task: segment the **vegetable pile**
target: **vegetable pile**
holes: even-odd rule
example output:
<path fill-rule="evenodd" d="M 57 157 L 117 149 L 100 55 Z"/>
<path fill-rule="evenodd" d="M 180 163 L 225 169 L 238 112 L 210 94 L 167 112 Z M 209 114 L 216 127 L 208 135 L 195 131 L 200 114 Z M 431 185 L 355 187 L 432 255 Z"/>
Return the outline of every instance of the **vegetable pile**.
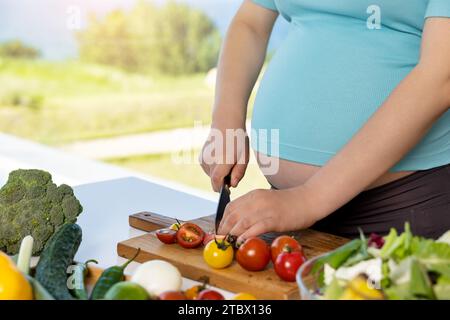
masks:
<path fill-rule="evenodd" d="M 326 299 L 408 299 L 450 299 L 450 230 L 438 240 L 426 239 L 412 234 L 408 223 L 406 223 L 404 232 L 400 234 L 393 228 L 386 237 L 373 234 L 367 240 L 362 234 L 360 239 L 356 239 L 317 260 L 312 269 L 312 273 L 317 275 L 320 287 L 319 292 Z"/>
<path fill-rule="evenodd" d="M 125 276 L 125 268 L 139 255 L 140 249 L 136 252 L 135 256 L 121 266 L 113 266 L 104 270 L 93 286 L 86 286 L 89 275 L 88 263 L 97 263 L 94 259 L 83 262 L 73 261 L 82 240 L 82 230 L 75 222 L 83 207 L 74 195 L 72 188 L 66 185 L 57 186 L 52 181 L 51 174 L 40 170 L 17 170 L 10 173 L 8 181 L 0 190 L 0 300 L 98 300 L 102 299 L 115 300 L 150 300 L 154 299 L 169 300 L 191 299 L 204 300 L 224 300 L 223 295 L 217 291 L 207 288 L 207 280 L 201 285 L 194 286 L 185 292 L 181 291 L 182 278 L 178 269 L 166 261 L 158 260 L 149 261 L 140 265 L 129 281 Z M 202 244 L 206 235 L 201 228 L 191 223 L 176 223 L 164 232 L 157 233 L 160 240 L 166 243 L 178 243 L 186 248 L 195 248 Z M 35 268 L 31 269 L 31 256 L 40 254 L 39 261 Z M 240 293 L 235 299 L 255 299 L 250 294 Z M 227 243 L 226 248 L 232 259 L 234 254 L 232 247 Z"/>
<path fill-rule="evenodd" d="M 181 247 L 189 249 L 197 248 L 203 245 L 203 258 L 207 265 L 215 269 L 221 269 L 229 267 L 233 262 L 235 257 L 239 265 L 246 270 L 255 272 L 265 270 L 272 259 L 275 271 L 282 281 L 294 282 L 296 273 L 300 267 L 306 260 L 303 249 L 299 243 L 292 237 L 285 235 L 280 236 L 274 240 L 270 246 L 263 240 L 257 237 L 248 238 L 241 244 L 236 244 L 236 237 L 228 235 L 217 235 L 210 233 L 206 233 L 197 225 L 191 222 L 181 223 L 177 220 L 170 228 L 160 229 L 155 232 L 158 239 L 165 244 L 173 244 L 178 243 Z"/>
<path fill-rule="evenodd" d="M 74 195 L 72 188 L 66 185 L 57 186 L 52 182 L 52 178 L 50 174 L 44 171 L 38 170 L 17 170 L 10 173 L 8 181 L 0 190 L 0 250 L 10 255 L 18 254 L 20 242 L 26 235 L 30 235 L 34 238 L 33 254 L 36 255 L 40 253 L 49 239 L 60 227 L 66 223 L 74 223 L 79 215 L 82 211 L 82 207 Z"/>
<path fill-rule="evenodd" d="M 84 263 L 77 263 L 73 261 L 75 255 L 81 242 L 82 236 L 82 229 L 77 224 L 64 224 L 48 241 L 42 253 L 39 261 L 35 269 L 30 269 L 30 264 L 33 247 L 33 240 L 32 236 L 27 236 L 22 240 L 18 256 L 11 258 L 0 250 L 0 300 L 144 300 L 225 300 L 224 296 L 218 291 L 208 288 L 208 278 L 203 279 L 203 284 L 192 287 L 185 291 L 181 291 L 182 283 L 182 278 L 178 269 L 170 263 L 160 260 L 152 260 L 139 265 L 132 277 L 128 281 L 124 274 L 125 269 L 140 253 L 139 248 L 134 257 L 120 266 L 113 266 L 103 271 L 93 286 L 86 287 L 85 283 L 89 274 L 88 263 L 98 263 L 94 260 L 89 260 Z M 232 299 L 243 300 L 252 300 L 257 298 L 247 293 L 240 293 Z M 17 260 L 16 264 L 13 258 Z"/>

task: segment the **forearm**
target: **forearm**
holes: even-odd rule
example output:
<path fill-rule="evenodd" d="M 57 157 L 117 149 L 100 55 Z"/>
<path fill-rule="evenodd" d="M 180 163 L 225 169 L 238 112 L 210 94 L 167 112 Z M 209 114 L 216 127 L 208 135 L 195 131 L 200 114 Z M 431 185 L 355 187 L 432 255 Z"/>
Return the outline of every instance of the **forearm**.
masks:
<path fill-rule="evenodd" d="M 303 187 L 306 191 L 311 210 L 309 220 L 311 224 L 331 213 L 349 201 L 393 166 L 416 145 L 436 121 L 449 108 L 449 81 L 422 67 L 418 66 L 408 75 L 379 109 L 345 147 L 312 177 L 307 181 Z"/>
<path fill-rule="evenodd" d="M 213 115 L 213 126 L 229 121 L 233 123 L 239 123 L 244 126 L 247 112 L 247 105 L 250 95 L 263 65 L 265 59 L 268 41 L 274 21 L 269 20 L 265 30 L 258 30 L 238 15 L 232 22 L 224 42 L 219 60 L 215 100 Z"/>

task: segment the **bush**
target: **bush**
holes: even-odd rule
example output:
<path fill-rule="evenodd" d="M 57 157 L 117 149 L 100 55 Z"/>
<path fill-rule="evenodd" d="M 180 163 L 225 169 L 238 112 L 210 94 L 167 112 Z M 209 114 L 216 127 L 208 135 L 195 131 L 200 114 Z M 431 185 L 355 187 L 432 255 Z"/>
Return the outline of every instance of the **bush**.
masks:
<path fill-rule="evenodd" d="M 11 58 L 34 59 L 40 56 L 39 50 L 25 44 L 18 40 L 13 40 L 0 44 L 0 57 Z"/>
<path fill-rule="evenodd" d="M 1 104 L 3 105 L 17 107 L 23 107 L 28 108 L 32 110 L 38 110 L 43 106 L 44 102 L 44 96 L 40 94 L 15 91 L 6 94 L 2 97 L 0 99 Z"/>
<path fill-rule="evenodd" d="M 120 10 L 113 11 L 103 19 L 90 17 L 87 28 L 78 34 L 78 39 L 81 58 L 86 61 L 116 66 L 129 71 L 152 72 L 175 74 L 183 74 L 199 72 L 205 72 L 215 66 L 220 48 L 220 34 L 213 22 L 205 14 L 186 5 L 171 1 L 160 8 L 151 3 L 140 1 L 133 9 L 127 12 Z"/>

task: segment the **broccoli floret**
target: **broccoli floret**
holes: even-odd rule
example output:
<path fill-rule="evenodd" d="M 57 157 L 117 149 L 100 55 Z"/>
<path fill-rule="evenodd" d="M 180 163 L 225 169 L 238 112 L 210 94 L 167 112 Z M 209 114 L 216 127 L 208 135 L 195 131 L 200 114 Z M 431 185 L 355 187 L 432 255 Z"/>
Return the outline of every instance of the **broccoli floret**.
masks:
<path fill-rule="evenodd" d="M 73 190 L 70 186 L 64 185 L 58 186 L 52 182 L 52 176 L 47 172 L 39 170 L 26 170 L 20 169 L 10 173 L 8 181 L 0 190 L 0 250 L 12 255 L 18 252 L 21 240 L 26 236 L 31 234 L 34 239 L 34 243 L 33 254 L 36 255 L 40 253 L 51 236 L 65 223 L 74 223 L 79 215 L 82 211 L 82 206 L 75 196 Z"/>

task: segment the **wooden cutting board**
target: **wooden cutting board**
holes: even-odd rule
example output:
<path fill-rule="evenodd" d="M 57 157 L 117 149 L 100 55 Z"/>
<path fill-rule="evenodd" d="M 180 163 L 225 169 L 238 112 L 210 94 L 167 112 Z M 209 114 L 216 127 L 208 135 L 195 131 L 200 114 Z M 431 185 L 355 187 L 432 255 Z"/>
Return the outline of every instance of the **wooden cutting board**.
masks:
<path fill-rule="evenodd" d="M 245 292 L 250 293 L 261 299 L 300 299 L 297 283 L 291 283 L 280 280 L 274 271 L 271 263 L 264 271 L 256 272 L 247 271 L 240 267 L 235 260 L 229 268 L 218 270 L 210 268 L 204 261 L 202 255 L 202 248 L 192 249 L 185 249 L 176 244 L 168 245 L 161 243 L 157 238 L 153 231 L 170 226 L 176 220 L 149 212 L 142 212 L 129 216 L 129 222 L 132 227 L 149 232 L 149 234 L 137 237 L 118 243 L 117 250 L 120 257 L 129 258 L 134 256 L 139 247 L 141 252 L 136 259 L 137 263 L 157 259 L 165 260 L 176 266 L 184 277 L 197 280 L 205 276 L 209 277 L 211 285 L 234 292 Z M 302 231 L 287 233 L 296 237 L 304 249 L 307 259 L 332 250 L 346 243 L 348 239 L 308 229 Z M 206 232 L 214 230 L 214 216 L 209 216 L 190 221 L 197 224 Z M 267 234 L 262 237 L 269 243 L 280 234 Z"/>

